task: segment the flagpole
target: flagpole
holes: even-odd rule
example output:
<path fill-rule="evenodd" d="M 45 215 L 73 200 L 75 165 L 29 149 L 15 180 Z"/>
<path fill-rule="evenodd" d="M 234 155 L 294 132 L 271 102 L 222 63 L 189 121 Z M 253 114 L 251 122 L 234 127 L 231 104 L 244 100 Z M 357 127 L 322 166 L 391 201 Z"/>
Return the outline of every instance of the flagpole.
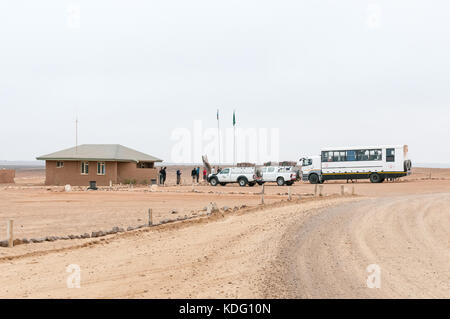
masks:
<path fill-rule="evenodd" d="M 236 164 L 236 133 L 235 135 L 236 129 L 235 111 L 234 109 L 233 114 L 233 166 L 237 165 Z"/>
<path fill-rule="evenodd" d="M 218 135 L 218 150 L 219 152 L 218 165 L 220 165 L 221 157 L 221 144 L 220 127 L 219 110 L 217 110 L 217 119 Z"/>

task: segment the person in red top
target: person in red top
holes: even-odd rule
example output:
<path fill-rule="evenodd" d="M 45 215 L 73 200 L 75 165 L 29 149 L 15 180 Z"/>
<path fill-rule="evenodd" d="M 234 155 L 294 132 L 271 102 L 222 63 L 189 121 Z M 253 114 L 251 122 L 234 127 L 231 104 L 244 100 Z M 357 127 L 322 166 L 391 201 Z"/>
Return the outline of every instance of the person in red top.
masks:
<path fill-rule="evenodd" d="M 205 167 L 203 170 L 203 180 L 206 181 L 207 179 L 207 171 Z"/>

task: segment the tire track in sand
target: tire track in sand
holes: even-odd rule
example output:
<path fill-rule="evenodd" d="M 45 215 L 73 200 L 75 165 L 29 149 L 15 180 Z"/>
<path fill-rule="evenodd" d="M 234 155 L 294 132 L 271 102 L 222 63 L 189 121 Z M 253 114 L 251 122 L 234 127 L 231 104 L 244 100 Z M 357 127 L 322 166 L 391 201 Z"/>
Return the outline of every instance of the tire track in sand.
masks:
<path fill-rule="evenodd" d="M 274 269 L 282 274 L 283 288 L 264 292 L 266 297 L 317 298 L 450 298 L 450 194 L 433 194 L 371 199 L 328 208 L 313 216 L 303 223 L 292 225 L 283 237 L 282 246 L 279 252 L 278 264 L 285 265 Z M 366 281 L 369 274 L 366 269 L 371 264 L 378 264 L 381 269 L 381 288 L 368 289 Z"/>

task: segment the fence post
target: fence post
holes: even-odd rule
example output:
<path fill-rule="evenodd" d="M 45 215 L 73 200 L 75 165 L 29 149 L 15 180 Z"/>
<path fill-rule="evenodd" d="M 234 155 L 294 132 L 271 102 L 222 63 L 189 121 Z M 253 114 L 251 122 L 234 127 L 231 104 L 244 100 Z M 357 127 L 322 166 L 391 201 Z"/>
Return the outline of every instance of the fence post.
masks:
<path fill-rule="evenodd" d="M 315 183 L 314 196 L 317 197 L 318 193 L 318 185 L 316 184 Z"/>
<path fill-rule="evenodd" d="M 7 233 L 8 247 L 13 247 L 13 240 L 14 242 L 13 235 L 13 220 L 11 219 L 7 221 Z"/>
<path fill-rule="evenodd" d="M 344 196 L 345 192 L 345 190 L 344 185 L 341 185 L 341 196 Z"/>
<path fill-rule="evenodd" d="M 353 184 L 352 189 L 352 195 L 355 195 L 355 187 Z"/>
<path fill-rule="evenodd" d="M 323 185 L 320 185 L 319 188 L 319 196 L 323 196 Z"/>
<path fill-rule="evenodd" d="M 265 187 L 263 183 L 262 187 L 261 196 L 261 205 L 265 204 L 264 203 L 264 199 Z"/>
<path fill-rule="evenodd" d="M 288 186 L 288 200 L 291 201 L 291 188 L 292 187 Z"/>
<path fill-rule="evenodd" d="M 152 210 L 150 207 L 148 210 L 148 226 L 152 226 L 153 224 L 152 214 Z"/>

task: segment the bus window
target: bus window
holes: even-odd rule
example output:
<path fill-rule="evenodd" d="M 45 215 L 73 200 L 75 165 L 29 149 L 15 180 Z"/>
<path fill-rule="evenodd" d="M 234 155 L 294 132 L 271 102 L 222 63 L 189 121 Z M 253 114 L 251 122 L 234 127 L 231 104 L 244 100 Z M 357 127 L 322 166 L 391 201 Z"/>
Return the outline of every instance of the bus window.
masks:
<path fill-rule="evenodd" d="M 369 153 L 369 160 L 374 161 L 382 160 L 381 159 L 381 150 L 370 150 Z"/>
<path fill-rule="evenodd" d="M 322 162 L 332 162 L 333 160 L 333 153 L 332 151 L 328 152 L 329 151 L 325 152 L 322 152 Z"/>
<path fill-rule="evenodd" d="M 395 162 L 395 149 L 389 148 L 391 149 L 386 149 L 386 162 Z"/>
<path fill-rule="evenodd" d="M 356 151 L 352 151 L 354 150 L 350 151 L 347 151 L 347 154 L 346 155 L 347 161 L 356 161 Z"/>
<path fill-rule="evenodd" d="M 369 160 L 369 151 L 367 150 L 357 150 L 356 152 L 357 156 L 357 160 L 360 161 L 365 161 Z"/>
<path fill-rule="evenodd" d="M 332 161 L 335 162 L 339 161 L 339 152 L 335 152 L 337 151 L 333 152 L 329 152 L 332 154 L 333 154 L 332 157 Z"/>
<path fill-rule="evenodd" d="M 346 151 L 340 151 L 339 154 L 339 160 L 342 161 L 347 161 L 346 155 Z"/>
<path fill-rule="evenodd" d="M 381 161 L 382 159 L 382 150 L 380 149 L 376 150 L 375 151 L 375 160 Z"/>

